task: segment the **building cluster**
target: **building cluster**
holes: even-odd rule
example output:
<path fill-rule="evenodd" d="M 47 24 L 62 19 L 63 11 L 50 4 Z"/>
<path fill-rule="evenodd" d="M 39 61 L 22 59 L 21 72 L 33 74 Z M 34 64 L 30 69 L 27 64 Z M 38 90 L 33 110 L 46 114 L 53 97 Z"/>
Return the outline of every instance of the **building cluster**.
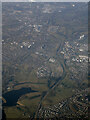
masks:
<path fill-rule="evenodd" d="M 61 53 L 64 57 L 65 61 L 66 59 L 66 63 L 69 67 L 69 71 L 70 70 L 72 74 L 71 76 L 73 76 L 70 78 L 80 79 L 84 79 L 79 77 L 79 76 L 84 73 L 85 75 L 88 71 L 88 59 L 89 61 L 88 52 L 88 42 L 86 43 L 81 42 L 81 40 L 77 39 L 79 40 L 73 41 L 69 41 L 65 42 L 63 49 L 61 52 Z M 82 39 L 82 41 L 85 36 L 83 35 L 79 37 L 81 38 L 79 39 Z"/>
<path fill-rule="evenodd" d="M 38 112 L 38 116 L 41 118 L 46 118 L 61 117 L 65 117 L 65 116 L 69 118 L 71 117 L 69 116 L 74 117 L 80 117 L 81 114 L 81 116 L 84 115 L 87 117 L 88 117 L 88 105 L 87 107 L 88 103 L 88 99 L 87 94 L 88 96 L 87 91 L 89 90 L 85 89 L 85 90 L 76 92 L 76 94 L 74 96 L 64 100 L 55 105 L 51 106 L 45 107 L 42 106 L 39 110 Z"/>
<path fill-rule="evenodd" d="M 42 67 L 38 68 L 37 75 L 37 77 L 45 77 L 50 75 L 50 70 L 45 66 L 40 66 Z"/>

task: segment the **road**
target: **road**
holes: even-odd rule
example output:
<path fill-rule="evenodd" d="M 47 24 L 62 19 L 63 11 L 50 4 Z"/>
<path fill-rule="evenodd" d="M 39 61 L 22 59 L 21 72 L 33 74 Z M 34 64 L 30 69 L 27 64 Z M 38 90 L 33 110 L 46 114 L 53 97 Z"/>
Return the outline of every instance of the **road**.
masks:
<path fill-rule="evenodd" d="M 63 61 L 63 64 L 62 63 L 60 63 L 63 70 L 63 73 L 62 76 L 59 77 L 59 78 L 56 79 L 56 81 L 41 99 L 39 103 L 37 110 L 36 110 L 35 116 L 34 116 L 35 120 L 37 120 L 38 119 L 38 112 L 42 105 L 43 100 L 48 96 L 49 93 L 52 91 L 56 86 L 58 86 L 61 82 L 66 77 L 66 72 L 64 66 L 62 65 L 65 64 L 65 61 Z M 61 48 L 63 40 L 57 49 L 56 54 L 57 57 L 60 57 L 58 53 Z M 67 66 L 65 65 L 65 66 Z"/>

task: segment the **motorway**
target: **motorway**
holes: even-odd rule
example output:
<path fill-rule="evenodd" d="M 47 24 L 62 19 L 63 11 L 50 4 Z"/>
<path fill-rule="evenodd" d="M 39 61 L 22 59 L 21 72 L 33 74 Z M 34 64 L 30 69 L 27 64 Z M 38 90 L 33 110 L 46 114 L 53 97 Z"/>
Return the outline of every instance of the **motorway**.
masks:
<path fill-rule="evenodd" d="M 43 95 L 38 105 L 34 118 L 36 120 L 38 119 L 38 112 L 42 105 L 43 100 L 44 100 L 53 89 L 60 84 L 62 80 L 66 77 L 66 73 L 65 68 L 66 67 L 65 61 L 62 62 L 64 63 L 61 63 L 60 63 L 63 70 L 63 73 L 61 77 L 60 75 L 60 77 L 56 79 L 56 81 L 50 88 L 46 93 L 46 94 Z M 56 52 L 56 56 L 59 57 L 60 57 L 58 53 L 59 51 L 62 47 L 61 47 L 63 40 L 57 49 Z M 63 65 L 64 64 L 65 64 L 65 66 Z"/>

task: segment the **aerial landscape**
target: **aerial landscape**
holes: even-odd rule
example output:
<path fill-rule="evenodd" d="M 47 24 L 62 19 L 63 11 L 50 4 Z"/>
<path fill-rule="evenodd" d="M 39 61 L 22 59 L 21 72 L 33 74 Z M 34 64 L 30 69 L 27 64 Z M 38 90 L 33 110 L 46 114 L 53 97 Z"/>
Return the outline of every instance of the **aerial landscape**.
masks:
<path fill-rule="evenodd" d="M 32 119 L 32 120 L 40 118 L 43 120 L 51 119 L 60 120 L 64 120 L 68 119 L 73 120 L 77 119 L 84 120 L 88 120 L 88 107 L 90 104 L 88 100 L 88 95 L 89 97 L 88 90 L 89 92 L 88 83 L 88 3 L 56 3 L 40 3 L 20 2 L 22 3 L 16 2 L 7 2 L 2 4 L 2 78 L 3 86 L 2 88 L 3 112 L 5 119 L 12 118 L 10 119 L 16 118 L 18 119 L 23 118 Z"/>

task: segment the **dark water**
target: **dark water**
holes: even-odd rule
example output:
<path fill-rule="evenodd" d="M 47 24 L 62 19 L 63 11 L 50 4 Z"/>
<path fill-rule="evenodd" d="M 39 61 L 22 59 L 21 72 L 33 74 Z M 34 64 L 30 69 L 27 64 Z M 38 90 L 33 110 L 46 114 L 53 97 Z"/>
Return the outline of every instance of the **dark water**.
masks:
<path fill-rule="evenodd" d="M 19 98 L 23 95 L 27 93 L 36 92 L 38 91 L 35 91 L 30 88 L 22 88 L 18 90 L 13 90 L 4 94 L 3 95 L 4 99 L 8 102 L 4 103 L 3 102 L 3 106 L 15 106 L 16 105 Z"/>

